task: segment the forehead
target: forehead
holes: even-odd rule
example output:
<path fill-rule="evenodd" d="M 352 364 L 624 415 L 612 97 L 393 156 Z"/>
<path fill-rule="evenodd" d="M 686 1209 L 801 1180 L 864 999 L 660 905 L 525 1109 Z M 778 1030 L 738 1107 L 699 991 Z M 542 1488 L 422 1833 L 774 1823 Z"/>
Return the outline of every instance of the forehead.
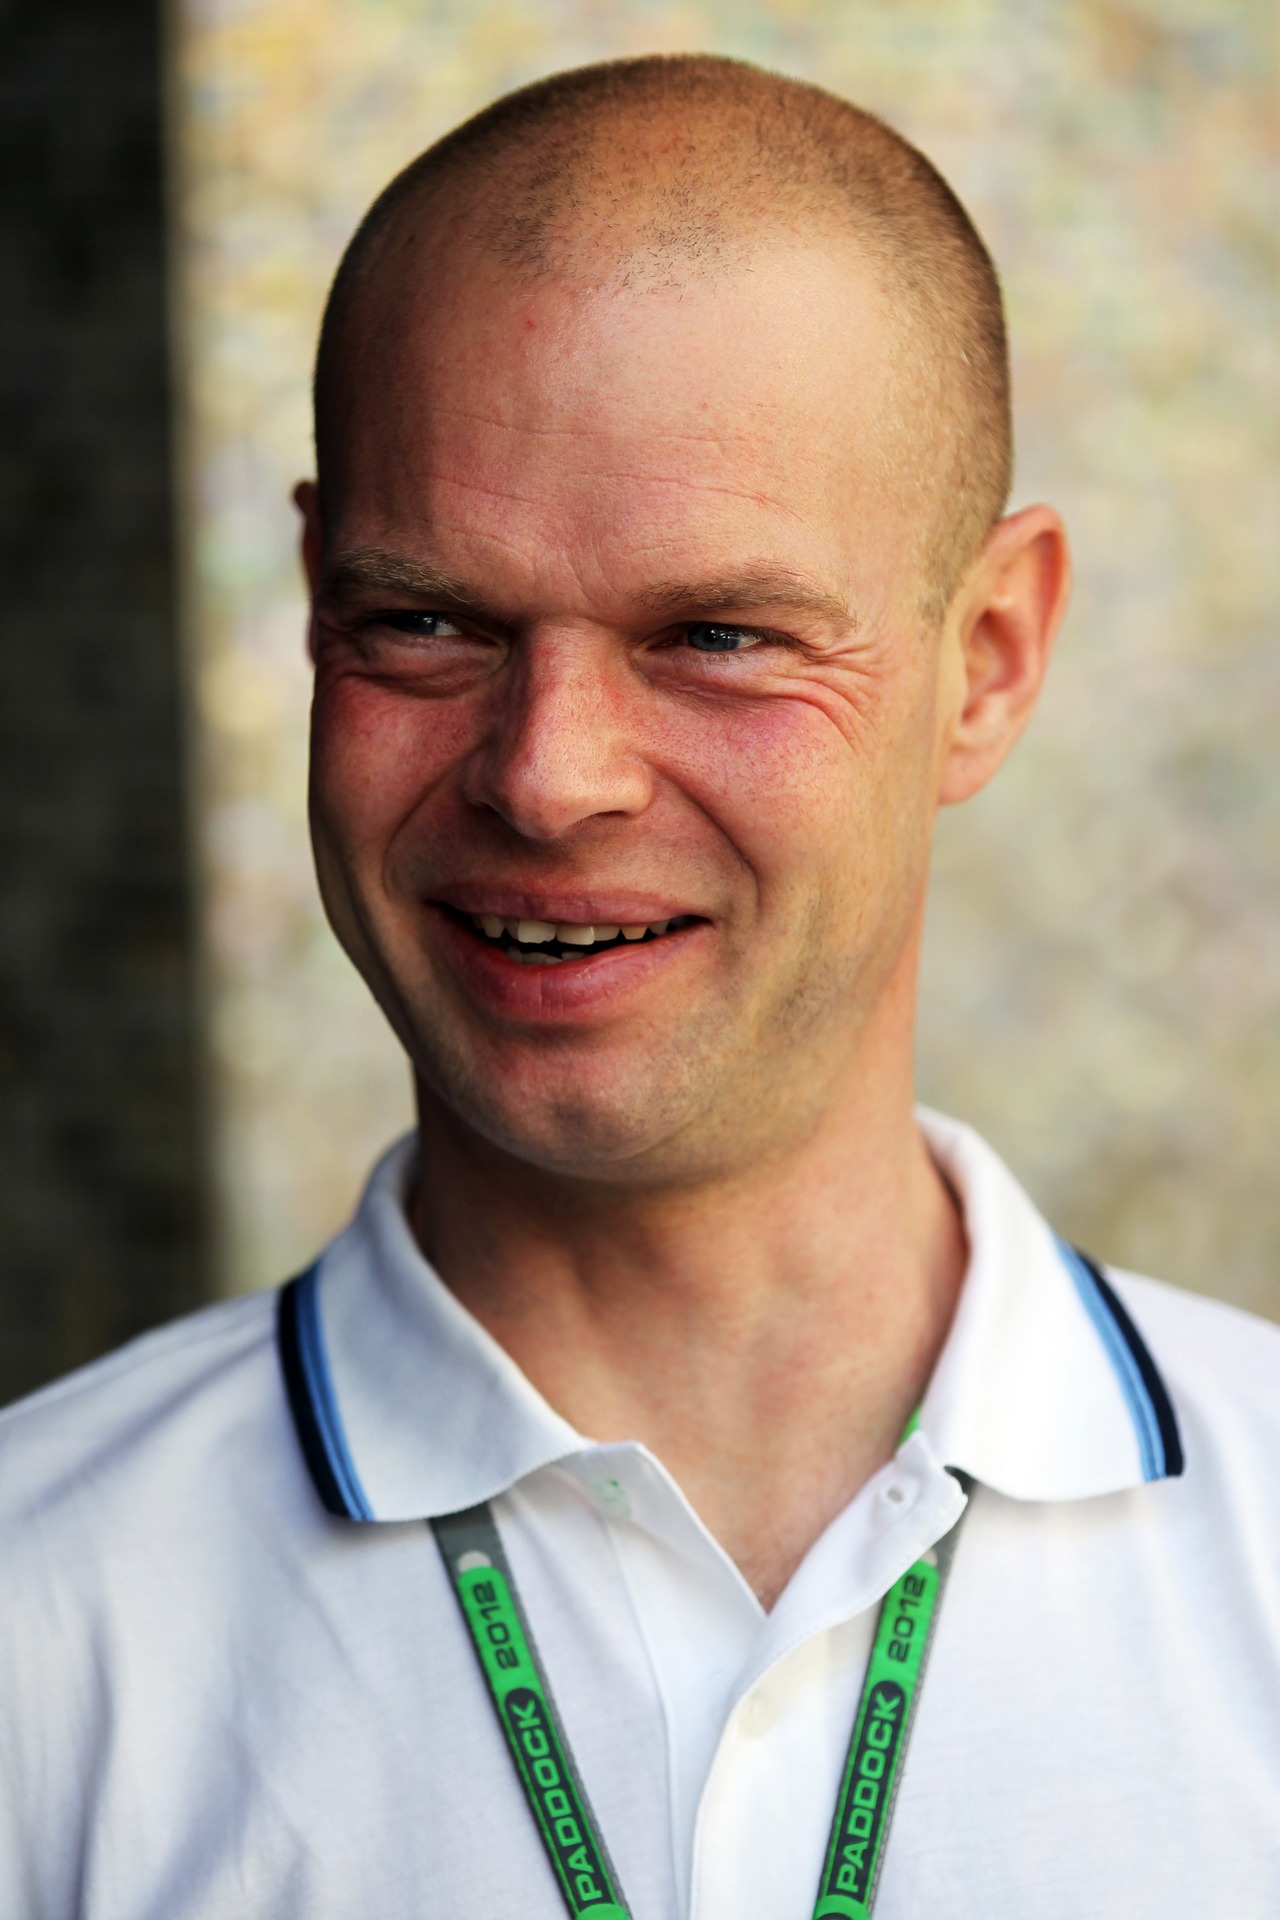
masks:
<path fill-rule="evenodd" d="M 400 262 L 367 304 L 347 376 L 336 499 L 347 539 L 387 539 L 408 529 L 570 553 L 624 547 L 630 554 L 690 543 L 783 546 L 796 561 L 848 540 L 891 540 L 914 506 L 902 470 L 902 370 L 895 310 L 876 272 L 851 247 L 822 249 L 781 240 L 719 271 L 661 284 L 551 274 L 526 281 L 479 252 L 435 250 Z"/>

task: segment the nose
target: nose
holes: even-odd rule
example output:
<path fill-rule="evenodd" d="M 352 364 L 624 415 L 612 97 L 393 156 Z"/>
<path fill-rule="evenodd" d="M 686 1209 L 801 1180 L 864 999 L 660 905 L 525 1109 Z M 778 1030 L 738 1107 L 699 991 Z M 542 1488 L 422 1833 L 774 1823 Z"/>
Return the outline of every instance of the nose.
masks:
<path fill-rule="evenodd" d="M 496 688 L 490 725 L 465 764 L 463 791 L 470 804 L 494 811 L 524 839 L 541 843 L 556 841 L 587 821 L 603 816 L 628 817 L 641 813 L 650 800 L 651 778 L 641 752 L 638 704 L 640 690 L 617 640 L 609 635 L 566 629 L 527 635 Z"/>

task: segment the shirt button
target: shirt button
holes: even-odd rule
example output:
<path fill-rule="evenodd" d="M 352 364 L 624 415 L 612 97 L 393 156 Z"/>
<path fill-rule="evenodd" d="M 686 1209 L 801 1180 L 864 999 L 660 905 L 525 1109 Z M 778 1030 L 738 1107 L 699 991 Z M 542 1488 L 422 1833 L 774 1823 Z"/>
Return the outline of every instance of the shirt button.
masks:
<path fill-rule="evenodd" d="M 918 1489 L 911 1481 L 893 1480 L 886 1484 L 882 1491 L 882 1498 L 889 1507 L 899 1512 L 906 1512 L 916 1501 Z"/>
<path fill-rule="evenodd" d="M 595 1482 L 594 1491 L 597 1501 L 606 1514 L 622 1519 L 628 1519 L 631 1515 L 631 1502 L 625 1487 L 615 1478 L 601 1478 Z"/>
<path fill-rule="evenodd" d="M 755 1738 L 764 1737 L 772 1728 L 776 1719 L 776 1709 L 768 1692 L 758 1688 L 744 1699 L 740 1709 L 740 1724 L 744 1733 Z"/>

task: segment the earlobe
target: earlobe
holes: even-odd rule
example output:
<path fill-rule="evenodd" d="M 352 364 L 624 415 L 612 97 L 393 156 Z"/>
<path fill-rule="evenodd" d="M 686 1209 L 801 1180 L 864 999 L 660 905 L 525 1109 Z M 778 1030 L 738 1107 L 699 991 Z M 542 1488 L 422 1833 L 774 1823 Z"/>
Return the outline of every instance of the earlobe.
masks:
<path fill-rule="evenodd" d="M 973 795 L 994 775 L 1028 722 L 1042 684 L 1070 591 L 1070 561 L 1065 529 L 1056 511 L 1038 505 L 1007 517 L 991 533 L 948 619 L 963 660 L 963 697 L 950 731 L 939 791 L 939 804 L 955 804 Z"/>

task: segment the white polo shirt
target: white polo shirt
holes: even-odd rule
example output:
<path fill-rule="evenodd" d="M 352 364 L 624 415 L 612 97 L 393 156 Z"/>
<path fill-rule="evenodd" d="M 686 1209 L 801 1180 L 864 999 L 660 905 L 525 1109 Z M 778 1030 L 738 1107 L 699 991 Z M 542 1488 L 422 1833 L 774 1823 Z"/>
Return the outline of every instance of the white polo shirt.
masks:
<path fill-rule="evenodd" d="M 0 1913 L 4 1920 L 420 1920 L 563 1913 L 426 1519 L 490 1499 L 563 1720 L 635 1920 L 808 1920 L 879 1601 L 893 1581 L 952 1525 L 965 1499 L 945 1462 L 976 1482 L 938 1626 L 885 1860 L 876 1920 L 1260 1920 L 1280 1913 L 1280 1331 L 1234 1311 L 1122 1274 L 1100 1284 L 1051 1232 L 994 1154 L 963 1126 L 922 1115 L 933 1150 L 962 1198 L 972 1256 L 956 1317 L 912 1438 L 825 1531 L 768 1615 L 657 1460 L 642 1445 L 592 1445 L 555 1413 L 424 1263 L 402 1209 L 413 1143 L 396 1146 L 375 1172 L 356 1219 L 289 1300 L 287 1370 L 280 1365 L 276 1295 L 234 1300 L 152 1335 L 0 1416 Z"/>

